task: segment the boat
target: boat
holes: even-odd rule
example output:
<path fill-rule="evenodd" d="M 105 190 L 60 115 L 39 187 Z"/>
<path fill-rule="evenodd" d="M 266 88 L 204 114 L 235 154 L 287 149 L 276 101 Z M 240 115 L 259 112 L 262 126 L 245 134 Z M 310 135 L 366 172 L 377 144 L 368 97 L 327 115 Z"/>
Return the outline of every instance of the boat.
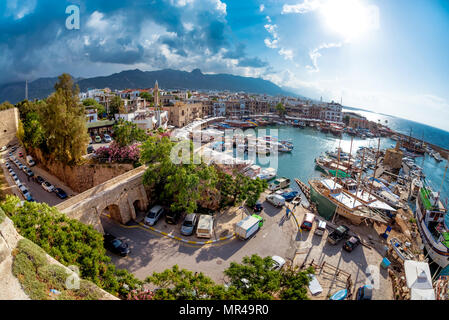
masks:
<path fill-rule="evenodd" d="M 348 290 L 346 289 L 341 289 L 332 295 L 329 299 L 330 300 L 342 300 L 346 299 L 346 298 L 348 294 Z"/>
<path fill-rule="evenodd" d="M 443 159 L 439 153 L 435 151 L 432 153 L 431 154 L 437 162 L 439 162 L 443 161 Z"/>
<path fill-rule="evenodd" d="M 288 191 L 290 192 L 285 192 L 280 194 L 286 201 L 290 201 L 297 197 L 299 195 L 299 191 Z"/>
<path fill-rule="evenodd" d="M 430 258 L 443 269 L 449 265 L 449 215 L 446 208 L 443 203 L 438 192 L 434 192 L 430 186 L 424 184 L 424 186 L 420 188 L 418 196 L 416 198 L 416 203 L 415 216 L 420 234 L 425 248 Z"/>
<path fill-rule="evenodd" d="M 370 195 L 364 189 L 360 188 L 358 192 L 352 192 L 345 190 L 343 186 L 337 182 L 336 178 L 333 179 L 327 178 L 321 179 L 309 179 L 310 191 L 310 200 L 316 204 L 319 215 L 327 220 L 331 220 L 334 214 L 338 214 L 348 219 L 353 223 L 359 225 L 364 219 L 370 219 L 382 223 L 387 224 L 389 220 L 388 212 L 395 212 L 396 210 L 381 201 Z"/>
<path fill-rule="evenodd" d="M 404 246 L 403 245 L 398 239 L 393 237 L 393 238 L 390 239 L 390 243 L 392 246 L 392 247 L 400 259 L 404 261 L 409 260 L 415 260 L 415 256 Z"/>
<path fill-rule="evenodd" d="M 290 184 L 290 179 L 285 177 L 280 177 L 282 178 L 278 178 L 272 183 L 268 187 L 270 191 L 276 191 L 282 189 L 288 188 Z"/>
<path fill-rule="evenodd" d="M 268 181 L 269 181 L 275 178 L 277 173 L 277 170 L 274 168 L 268 168 L 264 169 L 256 176 L 263 180 Z"/>
<path fill-rule="evenodd" d="M 279 144 L 278 151 L 281 152 L 291 152 L 292 150 L 293 149 L 281 144 L 280 146 Z"/>

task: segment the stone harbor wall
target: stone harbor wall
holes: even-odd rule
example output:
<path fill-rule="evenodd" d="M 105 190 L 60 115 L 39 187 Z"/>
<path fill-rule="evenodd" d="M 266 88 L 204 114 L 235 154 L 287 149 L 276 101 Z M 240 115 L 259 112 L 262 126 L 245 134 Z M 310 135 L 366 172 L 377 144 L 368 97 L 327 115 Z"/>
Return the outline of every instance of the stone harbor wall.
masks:
<path fill-rule="evenodd" d="M 76 192 L 80 193 L 99 185 L 124 173 L 133 169 L 133 164 L 119 164 L 115 163 L 109 164 L 101 164 L 89 163 L 72 166 L 65 165 L 61 163 L 47 159 L 40 150 L 36 149 L 32 152 L 38 167 L 41 167 L 56 177 Z"/>

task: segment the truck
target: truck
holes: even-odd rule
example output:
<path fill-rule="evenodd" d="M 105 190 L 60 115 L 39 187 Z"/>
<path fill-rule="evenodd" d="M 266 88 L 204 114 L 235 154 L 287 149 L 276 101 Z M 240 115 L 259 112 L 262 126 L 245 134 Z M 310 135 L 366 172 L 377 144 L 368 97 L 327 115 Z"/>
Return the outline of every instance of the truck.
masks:
<path fill-rule="evenodd" d="M 213 218 L 211 215 L 201 214 L 199 218 L 196 232 L 196 236 L 199 238 L 210 238 L 212 237 L 213 227 Z"/>
<path fill-rule="evenodd" d="M 249 238 L 257 232 L 263 224 L 263 218 L 257 215 L 252 215 L 246 217 L 242 220 L 237 223 L 236 224 L 235 229 L 236 236 L 243 240 L 245 240 Z"/>
<path fill-rule="evenodd" d="M 327 239 L 330 244 L 335 245 L 347 236 L 349 232 L 349 228 L 347 226 L 343 225 L 337 227 L 334 231 L 330 233 Z"/>
<path fill-rule="evenodd" d="M 27 163 L 30 167 L 35 165 L 35 160 L 34 162 L 33 158 L 29 155 L 26 156 L 26 161 Z"/>

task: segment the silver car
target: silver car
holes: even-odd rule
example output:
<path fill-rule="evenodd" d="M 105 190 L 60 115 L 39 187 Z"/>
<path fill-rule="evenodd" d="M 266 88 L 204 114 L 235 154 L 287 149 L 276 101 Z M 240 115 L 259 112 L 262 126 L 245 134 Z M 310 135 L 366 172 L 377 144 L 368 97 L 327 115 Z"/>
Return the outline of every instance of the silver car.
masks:
<path fill-rule="evenodd" d="M 193 213 L 186 215 L 186 217 L 185 217 L 181 227 L 181 234 L 184 235 L 189 236 L 193 234 L 195 228 L 198 221 L 198 219 L 197 214 Z"/>
<path fill-rule="evenodd" d="M 157 222 L 164 212 L 164 208 L 159 205 L 154 205 L 150 210 L 144 220 L 144 223 L 149 225 L 151 226 L 155 224 Z"/>

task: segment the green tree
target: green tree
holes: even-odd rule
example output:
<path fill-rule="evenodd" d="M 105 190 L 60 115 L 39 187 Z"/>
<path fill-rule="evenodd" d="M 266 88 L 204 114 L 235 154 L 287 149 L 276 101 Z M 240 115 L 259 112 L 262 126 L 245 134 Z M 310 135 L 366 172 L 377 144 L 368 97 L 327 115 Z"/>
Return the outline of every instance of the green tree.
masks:
<path fill-rule="evenodd" d="M 272 270 L 274 265 L 271 257 L 262 258 L 255 254 L 250 257 L 244 257 L 241 265 L 232 261 L 230 265 L 223 273 L 230 279 L 230 284 L 242 292 L 245 299 L 269 300 L 273 299 L 274 294 L 280 291 L 281 287 L 281 281 L 282 277 L 279 270 Z"/>
<path fill-rule="evenodd" d="M 131 122 L 120 119 L 114 126 L 113 128 L 115 140 L 118 145 L 122 147 L 129 145 L 136 142 L 142 142 L 147 139 L 147 135 L 143 129 L 137 127 L 137 125 Z"/>
<path fill-rule="evenodd" d="M 159 288 L 155 293 L 153 299 L 158 300 L 203 300 L 216 299 L 214 300 L 230 299 L 235 295 L 233 291 L 227 291 L 223 285 L 217 285 L 213 280 L 206 276 L 202 272 L 196 273 L 185 269 L 181 269 L 176 264 L 171 269 L 167 269 L 160 273 L 155 272 L 144 281 Z"/>
<path fill-rule="evenodd" d="M 6 110 L 9 109 L 14 108 L 14 105 L 13 105 L 7 101 L 6 101 L 1 104 L 0 105 L 0 111 Z"/>
<path fill-rule="evenodd" d="M 83 100 L 83 105 L 86 107 L 92 106 L 97 110 L 97 114 L 101 117 L 100 118 L 106 113 L 106 109 L 102 104 L 98 103 L 95 99 L 89 98 Z"/>
<path fill-rule="evenodd" d="M 55 84 L 55 92 L 46 99 L 46 108 L 39 108 L 39 116 L 41 124 L 45 132 L 46 144 L 49 154 L 59 161 L 66 164 L 74 164 L 78 162 L 85 153 L 89 138 L 87 133 L 86 122 L 84 111 L 84 107 L 79 101 L 78 94 L 79 88 L 74 85 L 70 75 L 64 74 L 58 77 L 59 82 Z"/>
<path fill-rule="evenodd" d="M 159 201 L 170 204 L 170 209 L 174 211 L 183 211 L 189 213 L 194 212 L 197 208 L 197 200 L 207 197 L 207 191 L 214 188 L 217 180 L 217 175 L 214 167 L 208 166 L 204 163 L 194 164 L 193 157 L 193 144 L 189 141 L 185 142 L 188 153 L 179 164 L 172 161 L 171 155 L 174 144 L 170 141 L 168 137 L 152 136 L 147 139 L 141 147 L 141 162 L 147 164 L 148 168 L 144 174 L 143 183 L 150 186 L 154 189 Z"/>
<path fill-rule="evenodd" d="M 144 99 L 148 102 L 152 102 L 153 100 L 153 95 L 148 92 L 144 92 L 146 91 L 142 92 L 139 95 L 140 97 Z"/>
<path fill-rule="evenodd" d="M 142 283 L 126 270 L 118 270 L 111 262 L 105 251 L 103 244 L 103 236 L 91 227 L 76 220 L 68 218 L 65 214 L 59 212 L 55 207 L 51 207 L 45 203 L 25 202 L 21 205 L 19 198 L 12 196 L 7 196 L 7 198 L 0 206 L 11 218 L 18 232 L 23 236 L 38 245 L 59 262 L 67 266 L 74 265 L 79 267 L 81 277 L 91 281 L 112 294 L 126 298 L 130 290 L 139 289 Z"/>
<path fill-rule="evenodd" d="M 240 173 L 234 173 L 234 176 L 220 171 L 219 176 L 218 188 L 221 193 L 221 199 L 222 207 L 229 204 L 233 205 L 240 204 L 246 200 L 246 204 L 251 207 L 253 207 L 259 199 L 260 195 L 268 186 L 267 182 L 258 178 L 252 179 Z"/>
<path fill-rule="evenodd" d="M 126 112 L 126 110 L 124 106 L 124 101 L 119 97 L 121 96 L 114 96 L 111 101 L 110 103 L 109 110 L 110 115 L 121 114 L 127 113 Z"/>
<path fill-rule="evenodd" d="M 285 117 L 284 116 L 286 113 L 286 109 L 284 105 L 281 102 L 277 104 L 275 108 L 277 112 L 278 112 L 281 117 Z"/>

